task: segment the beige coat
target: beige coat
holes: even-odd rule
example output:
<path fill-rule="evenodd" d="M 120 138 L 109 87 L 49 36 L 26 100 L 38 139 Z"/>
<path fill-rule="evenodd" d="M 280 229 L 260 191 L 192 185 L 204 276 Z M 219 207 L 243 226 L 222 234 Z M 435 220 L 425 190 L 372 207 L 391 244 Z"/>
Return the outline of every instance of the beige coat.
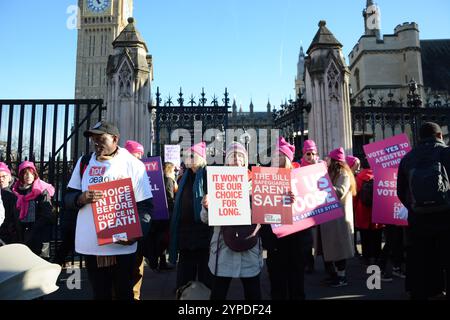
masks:
<path fill-rule="evenodd" d="M 353 233 L 353 207 L 352 203 L 353 199 L 350 189 L 350 179 L 348 175 L 344 174 L 339 177 L 334 188 L 338 197 L 340 198 L 345 213 L 344 217 L 320 225 L 320 229 L 324 259 L 324 260 L 329 262 L 342 260 L 351 258 L 354 256 Z M 317 252 L 318 237 L 316 231 L 315 236 L 315 252 Z"/>

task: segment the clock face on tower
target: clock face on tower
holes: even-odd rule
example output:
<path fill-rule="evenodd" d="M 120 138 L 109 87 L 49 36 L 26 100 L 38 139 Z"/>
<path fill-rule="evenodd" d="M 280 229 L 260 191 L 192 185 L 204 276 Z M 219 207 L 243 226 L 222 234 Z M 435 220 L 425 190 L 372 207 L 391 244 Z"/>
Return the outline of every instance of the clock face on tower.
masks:
<path fill-rule="evenodd" d="M 110 0 L 87 0 L 87 8 L 92 12 L 97 13 L 101 13 L 105 11 L 110 5 Z"/>

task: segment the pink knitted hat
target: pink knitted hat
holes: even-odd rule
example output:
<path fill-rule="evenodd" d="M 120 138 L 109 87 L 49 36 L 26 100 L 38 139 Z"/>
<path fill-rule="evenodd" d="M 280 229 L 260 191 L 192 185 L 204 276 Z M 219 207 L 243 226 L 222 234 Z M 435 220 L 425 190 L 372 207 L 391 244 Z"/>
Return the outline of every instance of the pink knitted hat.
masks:
<path fill-rule="evenodd" d="M 33 163 L 29 161 L 23 161 L 19 166 L 18 170 L 19 176 L 20 174 L 24 169 L 29 168 L 33 169 L 37 174 L 37 172 L 36 168 L 34 164 L 35 163 Z"/>
<path fill-rule="evenodd" d="M 316 151 L 317 153 L 317 148 L 316 143 L 312 140 L 307 140 L 304 142 L 303 149 L 303 153 L 305 153 L 309 151 Z"/>
<path fill-rule="evenodd" d="M 190 148 L 189 147 L 188 151 L 192 151 L 196 153 L 201 157 L 206 160 L 206 142 L 203 142 L 196 144 Z"/>
<path fill-rule="evenodd" d="M 141 144 L 137 142 L 132 140 L 128 140 L 125 144 L 125 149 L 126 149 L 131 153 L 141 153 L 143 156 L 144 152 L 144 148 Z"/>
<path fill-rule="evenodd" d="M 346 161 L 350 168 L 352 168 L 359 159 L 356 157 L 352 156 L 348 155 L 350 156 L 346 156 Z"/>
<path fill-rule="evenodd" d="M 0 171 L 6 172 L 7 174 L 11 175 L 11 172 L 7 165 L 3 162 L 0 162 Z"/>
<path fill-rule="evenodd" d="M 288 159 L 292 162 L 294 158 L 295 148 L 296 147 L 290 144 L 285 141 L 284 137 L 280 137 L 277 143 L 277 151 L 284 154 Z"/>
<path fill-rule="evenodd" d="M 338 161 L 342 162 L 346 162 L 345 153 L 344 149 L 342 147 L 337 149 L 336 149 L 330 152 L 329 155 L 330 158 L 335 160 Z"/>
<path fill-rule="evenodd" d="M 232 142 L 228 147 L 226 150 L 226 155 L 225 159 L 226 159 L 234 153 L 240 153 L 244 155 L 245 157 L 245 162 L 247 166 L 248 162 L 248 156 L 247 151 L 243 145 L 241 143 L 237 142 Z"/>

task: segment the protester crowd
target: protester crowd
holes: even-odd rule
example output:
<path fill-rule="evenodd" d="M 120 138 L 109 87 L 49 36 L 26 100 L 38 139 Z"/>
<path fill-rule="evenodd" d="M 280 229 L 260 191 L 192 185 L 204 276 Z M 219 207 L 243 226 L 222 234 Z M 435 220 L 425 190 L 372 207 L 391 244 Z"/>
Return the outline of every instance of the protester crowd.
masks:
<path fill-rule="evenodd" d="M 208 226 L 209 202 L 207 178 L 206 143 L 202 142 L 191 147 L 182 155 L 183 163 L 179 168 L 173 163 L 165 162 L 162 169 L 169 216 L 164 220 L 154 219 L 154 206 L 152 189 L 143 163 L 144 147 L 136 141 L 128 141 L 120 148 L 120 133 L 114 124 L 102 121 L 83 134 L 93 145 L 94 152 L 78 159 L 69 182 L 60 219 L 62 240 L 55 261 L 63 266 L 68 253 L 72 250 L 85 256 L 89 280 L 92 286 L 95 299 L 108 299 L 139 300 L 145 260 L 153 271 L 177 270 L 175 289 L 184 288 L 192 281 L 199 281 L 211 290 L 211 300 L 225 300 L 232 278 L 241 279 L 245 300 L 261 300 L 260 278 L 264 263 L 263 250 L 267 252 L 267 267 L 270 283 L 270 292 L 272 300 L 303 300 L 309 296 L 304 289 L 304 275 L 315 271 L 315 263 L 323 263 L 325 267 L 324 284 L 334 288 L 346 286 L 351 282 L 346 272 L 347 261 L 357 255 L 364 265 L 378 265 L 382 270 L 381 281 L 393 281 L 394 277 L 405 279 L 405 289 L 412 299 L 428 299 L 448 291 L 450 270 L 450 195 L 448 174 L 450 170 L 450 150 L 444 142 L 441 128 L 433 123 L 424 123 L 420 130 L 420 143 L 402 159 L 398 170 L 397 195 L 408 211 L 408 226 L 402 226 L 373 223 L 374 172 L 367 160 L 347 155 L 341 146 L 325 155 L 319 155 L 316 143 L 310 139 L 304 142 L 300 159 L 295 158 L 295 148 L 282 137 L 278 140 L 270 166 L 292 170 L 321 163 L 325 165 L 334 190 L 344 212 L 343 217 L 279 238 L 275 235 L 270 224 L 254 224 L 247 226 Z M 44 243 L 50 241 L 51 229 L 57 220 L 52 204 L 55 188 L 41 180 L 33 163 L 25 160 L 18 168 L 16 178 L 5 163 L 0 163 L 0 238 L 5 244 L 24 243 L 37 255 L 41 255 Z M 125 178 L 131 178 L 142 234 L 141 238 L 121 240 L 107 245 L 98 245 L 91 204 L 102 199 L 102 192 L 89 189 L 95 180 L 92 168 L 105 168 L 101 175 L 109 181 Z M 252 177 L 246 148 L 238 142 L 231 142 L 227 148 L 225 156 L 225 166 L 247 168 L 251 195 Z M 246 233 L 246 242 L 237 250 L 226 240 L 229 233 Z M 362 253 L 358 252 L 356 240 L 360 240 Z M 289 194 L 292 202 L 296 196 Z"/>

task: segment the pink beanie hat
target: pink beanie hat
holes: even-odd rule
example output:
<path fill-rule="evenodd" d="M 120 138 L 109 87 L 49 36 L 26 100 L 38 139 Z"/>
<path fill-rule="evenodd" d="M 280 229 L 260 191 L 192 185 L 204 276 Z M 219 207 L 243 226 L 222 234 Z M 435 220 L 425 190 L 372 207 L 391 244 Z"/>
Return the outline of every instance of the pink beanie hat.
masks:
<path fill-rule="evenodd" d="M 206 144 L 205 142 L 201 142 L 201 143 L 196 144 L 190 148 L 189 147 L 188 151 L 192 151 L 196 153 L 201 157 L 204 159 L 206 159 Z"/>
<path fill-rule="evenodd" d="M 345 153 L 344 149 L 342 147 L 337 149 L 336 149 L 330 152 L 329 155 L 330 158 L 335 160 L 338 161 L 342 162 L 346 162 Z"/>
<path fill-rule="evenodd" d="M 355 163 L 359 161 L 359 159 L 357 157 L 351 156 L 350 155 L 346 157 L 346 161 L 350 168 L 352 168 L 355 164 Z"/>
<path fill-rule="evenodd" d="M 126 149 L 131 153 L 141 153 L 143 156 L 144 152 L 144 148 L 141 144 L 137 142 L 132 140 L 128 140 L 125 144 L 125 149 Z"/>
<path fill-rule="evenodd" d="M 0 162 L 0 171 L 6 172 L 7 174 L 11 175 L 11 172 L 7 165 L 3 162 Z"/>
<path fill-rule="evenodd" d="M 37 174 L 37 172 L 36 168 L 34 164 L 35 163 L 33 163 L 29 161 L 23 161 L 19 166 L 18 170 L 19 176 L 20 174 L 24 169 L 29 168 L 33 169 Z"/>
<path fill-rule="evenodd" d="M 303 149 L 303 153 L 305 153 L 309 151 L 317 151 L 317 147 L 315 142 L 312 140 L 307 140 L 304 142 Z"/>
<path fill-rule="evenodd" d="M 294 146 L 290 144 L 285 141 L 284 137 L 280 137 L 277 143 L 277 151 L 284 154 L 287 158 L 288 157 L 291 162 L 293 161 L 294 157 L 295 150 L 295 146 Z"/>
<path fill-rule="evenodd" d="M 226 159 L 231 155 L 236 152 L 236 153 L 240 153 L 244 155 L 246 164 L 248 164 L 248 155 L 247 151 L 243 145 L 241 143 L 237 142 L 232 142 L 228 147 L 226 150 L 226 155 L 225 159 Z"/>

